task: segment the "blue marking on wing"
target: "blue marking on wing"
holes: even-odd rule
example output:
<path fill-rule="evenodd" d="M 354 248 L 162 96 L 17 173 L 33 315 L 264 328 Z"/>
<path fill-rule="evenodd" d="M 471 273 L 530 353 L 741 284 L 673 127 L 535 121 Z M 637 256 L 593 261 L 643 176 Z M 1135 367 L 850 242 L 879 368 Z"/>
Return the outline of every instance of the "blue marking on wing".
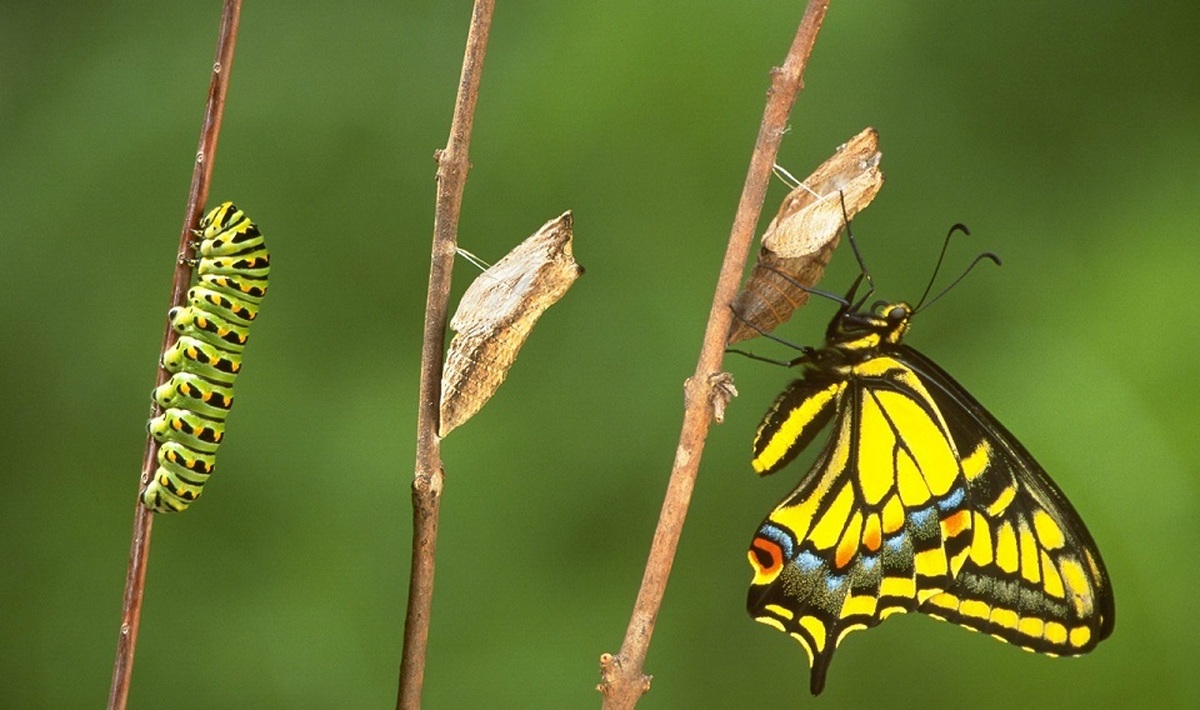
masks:
<path fill-rule="evenodd" d="M 913 511 L 908 514 L 909 521 L 916 527 L 921 527 L 928 523 L 934 511 L 932 507 L 928 507 L 920 510 Z"/>
<path fill-rule="evenodd" d="M 847 580 L 847 575 L 829 575 L 826 579 L 826 583 L 827 589 L 831 592 L 839 590 Z"/>
<path fill-rule="evenodd" d="M 819 556 L 807 551 L 803 551 L 798 554 L 795 559 L 796 564 L 803 572 L 812 572 L 822 567 L 823 562 Z"/>
<path fill-rule="evenodd" d="M 902 532 L 901 533 L 885 539 L 885 544 L 892 550 L 897 552 L 901 551 L 908 536 Z"/>
<path fill-rule="evenodd" d="M 965 497 L 965 488 L 959 487 L 953 490 L 947 497 L 937 502 L 937 507 L 944 512 L 951 512 L 957 510 L 961 505 Z"/>
<path fill-rule="evenodd" d="M 782 551 L 785 560 L 791 560 L 795 558 L 795 541 L 792 535 L 784 529 L 771 523 L 767 522 L 762 525 L 758 532 L 759 535 L 777 544 Z"/>

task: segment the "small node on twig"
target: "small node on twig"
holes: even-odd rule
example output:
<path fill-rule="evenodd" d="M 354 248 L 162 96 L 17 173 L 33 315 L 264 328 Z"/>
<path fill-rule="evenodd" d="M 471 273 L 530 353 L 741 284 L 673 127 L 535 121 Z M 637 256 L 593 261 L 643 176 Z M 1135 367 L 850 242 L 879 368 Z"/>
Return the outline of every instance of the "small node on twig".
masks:
<path fill-rule="evenodd" d="M 415 494 L 425 498 L 435 498 L 441 495 L 444 482 L 444 472 L 440 469 L 433 473 L 422 473 L 414 476 L 412 487 Z"/>
<path fill-rule="evenodd" d="M 549 222 L 475 279 L 464 294 L 450 323 L 455 333 L 445 360 L 442 383 L 439 436 L 443 437 L 474 415 L 493 395 L 505 378 L 538 318 L 564 295 L 584 269 L 574 259 L 572 251 L 572 213 L 569 211 Z"/>
<path fill-rule="evenodd" d="M 726 372 L 715 373 L 709 377 L 710 395 L 710 401 L 712 408 L 714 421 L 719 424 L 723 422 L 726 407 L 738 393 L 733 381 L 733 374 Z"/>
<path fill-rule="evenodd" d="M 622 668 L 622 658 L 606 652 L 600 655 L 600 664 L 602 680 L 595 688 L 599 692 L 607 697 L 612 690 L 617 684 L 618 674 Z M 644 694 L 650 690 L 653 675 L 642 674 L 640 694 Z"/>
<path fill-rule="evenodd" d="M 595 688 L 599 693 L 607 695 L 609 689 L 619 666 L 619 662 L 613 654 L 606 652 L 601 654 L 600 659 L 601 682 Z"/>
<path fill-rule="evenodd" d="M 601 654 L 599 661 L 602 677 L 602 683 L 596 687 L 598 690 L 602 690 L 602 687 L 613 670 L 613 667 L 616 663 L 616 658 L 612 653 L 605 652 Z"/>

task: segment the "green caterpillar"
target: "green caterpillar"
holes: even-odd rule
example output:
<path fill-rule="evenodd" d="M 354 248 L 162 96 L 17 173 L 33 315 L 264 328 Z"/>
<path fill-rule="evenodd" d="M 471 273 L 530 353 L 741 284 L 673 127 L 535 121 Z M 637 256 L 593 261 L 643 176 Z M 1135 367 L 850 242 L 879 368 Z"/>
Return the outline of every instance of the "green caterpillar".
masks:
<path fill-rule="evenodd" d="M 148 431 L 160 444 L 155 475 L 141 495 L 142 504 L 156 512 L 181 512 L 201 494 L 203 486 L 215 467 L 215 454 L 224 436 L 225 421 L 233 402 L 233 383 L 239 371 L 250 325 L 254 321 L 268 285 L 269 255 L 258 227 L 231 202 L 224 202 L 204 216 L 195 232 L 200 241 L 193 243 L 197 281 L 188 293 L 188 306 L 171 308 L 168 319 L 180 338 L 161 355 L 162 367 L 173 375 L 153 391 L 152 399 L 163 412 L 148 422 Z"/>

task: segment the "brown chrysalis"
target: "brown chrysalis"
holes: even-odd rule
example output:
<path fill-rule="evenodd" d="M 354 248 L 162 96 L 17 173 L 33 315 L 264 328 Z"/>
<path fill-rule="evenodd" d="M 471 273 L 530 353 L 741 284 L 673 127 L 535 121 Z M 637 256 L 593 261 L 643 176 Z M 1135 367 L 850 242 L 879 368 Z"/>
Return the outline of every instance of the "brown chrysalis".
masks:
<path fill-rule="evenodd" d="M 884 176 L 879 166 L 881 158 L 876 130 L 868 127 L 842 146 L 784 199 L 778 213 L 764 233 L 758 259 L 749 278 L 734 303 L 735 318 L 728 341 L 732 344 L 771 331 L 790 318 L 793 311 L 807 301 L 808 295 L 797 283 L 810 288 L 820 281 L 846 221 L 868 205 L 882 186 Z"/>
<path fill-rule="evenodd" d="M 561 298 L 584 269 L 574 261 L 572 250 L 572 215 L 569 211 L 547 223 L 538 231 L 477 277 L 464 294 L 449 325 L 456 334 L 450 344 L 443 371 L 439 435 L 443 437 L 474 415 L 496 391 L 542 313 Z"/>

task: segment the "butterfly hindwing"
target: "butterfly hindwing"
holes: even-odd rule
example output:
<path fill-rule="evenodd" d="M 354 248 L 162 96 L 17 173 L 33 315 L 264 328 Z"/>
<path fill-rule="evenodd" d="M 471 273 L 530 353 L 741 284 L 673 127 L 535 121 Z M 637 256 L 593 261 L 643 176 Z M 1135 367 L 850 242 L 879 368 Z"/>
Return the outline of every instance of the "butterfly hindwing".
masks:
<path fill-rule="evenodd" d="M 825 388 L 805 387 L 800 379 L 778 400 L 760 430 L 755 452 L 769 450 L 771 441 L 784 435 L 790 419 L 779 412 L 787 402 L 799 413 L 815 410 L 814 403 L 788 396 L 805 390 L 820 398 L 831 388 L 836 392 L 833 436 L 800 486 L 767 517 L 751 545 L 750 560 L 755 573 L 747 603 L 752 616 L 795 637 L 811 656 L 813 693 L 819 693 L 834 649 L 849 632 L 874 626 L 891 614 L 913 610 L 950 587 L 967 554 L 971 517 L 965 506 L 966 488 L 954 443 L 928 393 L 910 369 L 896 359 L 882 357 L 868 360 L 846 372 L 843 381 Z"/>

